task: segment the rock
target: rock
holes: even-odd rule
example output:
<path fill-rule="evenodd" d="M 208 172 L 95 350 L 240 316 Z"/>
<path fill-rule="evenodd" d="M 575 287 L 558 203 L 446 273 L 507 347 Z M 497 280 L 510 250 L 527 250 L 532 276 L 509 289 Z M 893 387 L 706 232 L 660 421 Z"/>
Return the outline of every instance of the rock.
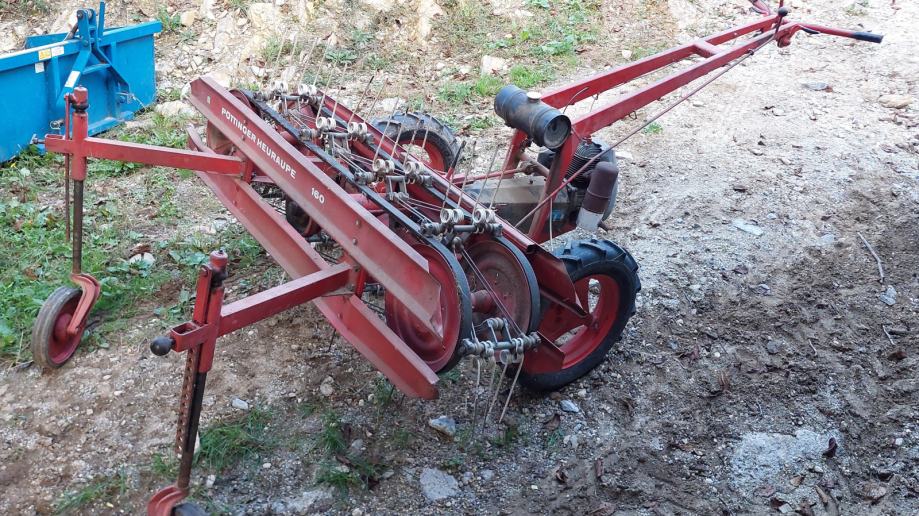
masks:
<path fill-rule="evenodd" d="M 731 469 L 730 482 L 737 489 L 747 492 L 752 492 L 764 485 L 784 485 L 788 482 L 785 475 L 792 476 L 787 472 L 798 471 L 811 463 L 823 460 L 822 454 L 826 449 L 829 438 L 833 437 L 842 445 L 841 437 L 837 431 L 818 433 L 806 428 L 800 428 L 792 435 L 774 433 L 750 432 L 742 434 L 739 441 L 734 447 L 729 463 Z"/>
<path fill-rule="evenodd" d="M 903 445 L 904 441 L 905 440 L 901 437 L 898 437 L 894 439 L 894 445 L 897 447 L 899 447 Z"/>
<path fill-rule="evenodd" d="M 361 0 L 360 4 L 367 7 L 371 10 L 379 12 L 387 12 L 391 10 L 396 4 L 395 0 Z"/>
<path fill-rule="evenodd" d="M 835 235 L 830 233 L 822 235 L 819 239 L 819 241 L 821 245 L 830 245 L 834 243 L 835 241 Z"/>
<path fill-rule="evenodd" d="M 769 354 L 774 355 L 780 353 L 782 348 L 781 343 L 773 340 L 769 340 L 766 345 L 766 349 Z"/>
<path fill-rule="evenodd" d="M 320 385 L 319 389 L 321 394 L 327 397 L 331 396 L 334 392 L 334 379 L 330 376 L 326 376 L 323 380 Z"/>
<path fill-rule="evenodd" d="M 616 150 L 615 152 L 615 156 L 619 159 L 624 159 L 633 162 L 635 161 L 634 155 L 630 152 L 625 150 Z"/>
<path fill-rule="evenodd" d="M 196 11 L 186 11 L 181 13 L 180 18 L 180 23 L 185 27 L 189 27 L 193 25 L 196 20 Z"/>
<path fill-rule="evenodd" d="M 415 36 L 417 41 L 422 42 L 426 42 L 430 37 L 432 30 L 432 21 L 434 17 L 444 15 L 443 11 L 439 5 L 433 0 L 418 0 L 416 9 L 418 17 Z"/>
<path fill-rule="evenodd" d="M 621 54 L 624 59 L 630 59 L 632 56 L 632 51 L 628 49 L 625 49 L 621 51 Z"/>
<path fill-rule="evenodd" d="M 330 492 L 324 489 L 317 489 L 303 492 L 299 497 L 277 501 L 271 505 L 272 512 L 276 514 L 315 514 L 324 512 L 328 510 L 332 507 L 334 500 Z"/>
<path fill-rule="evenodd" d="M 272 468 L 272 464 L 270 462 L 266 462 L 262 464 L 262 468 L 265 469 L 270 469 Z"/>
<path fill-rule="evenodd" d="M 470 471 L 464 472 L 460 482 L 464 485 L 471 483 L 474 477 L 473 473 Z"/>
<path fill-rule="evenodd" d="M 489 469 L 485 469 L 481 471 L 480 472 L 480 476 L 483 481 L 491 481 L 495 476 L 495 474 L 493 470 Z"/>
<path fill-rule="evenodd" d="M 426 499 L 431 502 L 435 502 L 456 496 L 460 492 L 458 491 L 459 483 L 452 475 L 438 469 L 430 468 L 424 468 L 421 473 L 419 480 L 422 492 Z"/>
<path fill-rule="evenodd" d="M 152 267 L 155 263 L 155 256 L 148 252 L 143 253 L 135 254 L 128 259 L 128 263 L 132 265 L 136 265 L 140 267 Z"/>
<path fill-rule="evenodd" d="M 580 410 L 577 404 L 571 400 L 565 399 L 560 402 L 560 406 L 563 411 L 570 413 L 579 413 Z"/>
<path fill-rule="evenodd" d="M 248 17 L 254 28 L 258 31 L 274 32 L 279 30 L 283 24 L 280 14 L 277 8 L 273 3 L 267 2 L 249 4 L 247 11 Z"/>
<path fill-rule="evenodd" d="M 878 102 L 884 107 L 896 109 L 902 109 L 910 105 L 913 101 L 913 97 L 908 95 L 894 94 L 889 94 L 879 97 Z"/>
<path fill-rule="evenodd" d="M 732 225 L 736 228 L 753 235 L 758 237 L 763 235 L 764 231 L 758 226 L 753 223 L 747 221 L 743 219 L 736 219 L 732 221 Z"/>
<path fill-rule="evenodd" d="M 767 295 L 770 293 L 771 289 L 769 285 L 762 283 L 764 284 L 759 284 L 751 288 L 755 293 L 762 295 Z"/>
<path fill-rule="evenodd" d="M 862 497 L 873 502 L 877 501 L 884 497 L 888 492 L 887 488 L 883 484 L 876 482 L 868 482 L 861 486 L 860 493 Z"/>
<path fill-rule="evenodd" d="M 234 408 L 245 411 L 249 411 L 249 404 L 245 401 L 239 398 L 233 398 L 230 405 Z"/>
<path fill-rule="evenodd" d="M 213 487 L 215 483 L 216 479 L 216 475 L 212 474 L 207 476 L 205 484 L 205 487 L 209 489 Z"/>
<path fill-rule="evenodd" d="M 808 82 L 803 84 L 803 87 L 813 91 L 832 91 L 830 85 L 825 82 Z"/>
<path fill-rule="evenodd" d="M 218 9 L 218 3 L 222 3 L 221 0 L 200 0 L 199 13 L 204 19 L 211 20 L 216 20 L 216 13 Z"/>
<path fill-rule="evenodd" d="M 499 57 L 484 55 L 481 60 L 480 75 L 494 75 L 502 71 L 507 68 L 507 61 L 504 59 Z"/>
<path fill-rule="evenodd" d="M 578 437 L 574 434 L 564 435 L 563 444 L 567 445 L 576 450 L 579 445 Z"/>
<path fill-rule="evenodd" d="M 753 148 L 750 150 L 753 155 L 757 156 L 761 156 L 765 153 L 764 152 L 762 149 L 758 148 Z"/>
<path fill-rule="evenodd" d="M 451 438 L 456 435 L 456 422 L 452 417 L 446 416 L 439 416 L 439 417 L 429 420 L 428 425 L 435 430 Z"/>
<path fill-rule="evenodd" d="M 356 439 L 349 445 L 348 455 L 352 457 L 358 457 L 362 454 L 365 449 L 365 442 L 361 439 Z"/>
<path fill-rule="evenodd" d="M 178 100 L 157 104 L 154 110 L 161 115 L 168 118 L 183 117 L 190 117 L 196 115 L 196 110 L 182 100 Z"/>
<path fill-rule="evenodd" d="M 889 306 L 893 306 L 896 302 L 897 293 L 896 289 L 892 286 L 888 286 L 885 292 L 878 295 L 878 298 L 885 304 Z"/>

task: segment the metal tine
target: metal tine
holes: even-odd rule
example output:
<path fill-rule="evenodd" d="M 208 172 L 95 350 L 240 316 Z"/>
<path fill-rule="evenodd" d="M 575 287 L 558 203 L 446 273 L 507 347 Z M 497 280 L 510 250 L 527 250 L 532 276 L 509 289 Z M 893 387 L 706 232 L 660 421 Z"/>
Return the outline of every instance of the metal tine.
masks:
<path fill-rule="evenodd" d="M 481 199 L 484 194 L 488 181 L 488 176 L 493 169 L 499 153 L 501 148 L 500 146 L 496 146 L 493 156 L 489 165 L 486 171 L 485 178 L 481 189 L 476 197 L 475 202 L 473 209 L 477 208 Z M 492 195 L 492 202 L 494 198 L 494 194 Z M 497 193 L 497 189 L 495 193 Z"/>
<path fill-rule="evenodd" d="M 503 382 L 503 378 L 506 374 L 507 369 L 509 365 L 509 361 L 505 363 L 501 373 L 498 378 L 498 382 L 495 387 L 493 397 L 485 416 L 484 420 L 483 425 L 487 426 L 489 419 L 500 392 L 500 387 Z M 497 367 L 497 359 L 495 359 L 496 369 Z"/>
<path fill-rule="evenodd" d="M 514 377 L 512 381 L 508 395 L 506 399 L 498 420 L 498 424 L 502 423 L 508 407 L 510 400 L 519 377 L 520 372 L 523 366 L 524 355 L 521 355 L 520 363 L 517 366 Z"/>
<path fill-rule="evenodd" d="M 375 72 L 371 76 L 360 97 L 348 120 L 349 125 L 352 122 L 355 115 L 359 110 L 376 76 Z"/>
<path fill-rule="evenodd" d="M 464 174 L 464 179 L 461 186 L 459 190 L 459 194 L 457 200 L 458 203 L 460 203 L 462 199 L 463 191 L 466 185 L 468 178 L 468 174 Z M 472 147 L 472 151 L 473 161 L 476 153 L 477 144 L 478 140 L 474 139 Z M 459 160 L 457 155 L 456 163 L 457 164 L 453 166 L 458 166 Z"/>
<path fill-rule="evenodd" d="M 339 84 L 338 94 L 335 99 L 331 115 L 334 122 L 335 120 L 336 114 L 340 98 L 341 98 L 343 89 L 343 84 Z M 344 77 L 347 72 L 349 64 L 347 62 L 343 68 L 341 74 L 341 82 L 344 83 Z M 337 128 L 337 121 L 336 126 Z"/>
<path fill-rule="evenodd" d="M 473 399 L 472 416 L 471 423 L 473 436 L 474 436 L 477 424 L 479 396 L 479 390 L 481 383 L 481 358 L 477 356 L 473 357 L 476 367 L 476 382 L 473 391 Z"/>
<path fill-rule="evenodd" d="M 498 179 L 498 183 L 493 194 L 488 206 L 488 209 L 492 209 L 495 202 L 496 197 L 500 189 L 503 178 L 507 171 L 503 170 Z M 489 170 L 493 169 L 494 161 L 493 161 L 492 165 Z M 495 156 L 497 158 L 497 150 Z M 500 147 L 497 149 L 500 150 Z"/>
<path fill-rule="evenodd" d="M 450 179 L 451 175 L 449 173 L 449 166 L 445 173 L 445 178 L 447 178 L 446 184 L 446 188 L 444 194 L 443 202 L 441 206 L 441 212 L 446 206 L 446 204 L 449 199 L 451 193 L 454 186 Z M 459 158 L 466 145 L 466 141 L 465 139 L 461 141 L 459 149 L 457 155 L 454 159 L 455 164 L 459 162 Z M 460 199 L 462 194 L 460 193 Z"/>
<path fill-rule="evenodd" d="M 385 134 L 387 133 L 390 126 L 392 122 L 392 118 L 395 116 L 398 111 L 399 101 L 398 99 L 391 115 L 387 120 L 387 122 L 382 133 L 382 137 L 375 150 L 373 157 L 371 161 L 371 168 L 376 160 L 383 143 L 383 141 L 386 137 Z"/>
<path fill-rule="evenodd" d="M 320 57 L 319 69 L 321 69 L 326 56 L 328 55 L 328 46 L 325 46 L 323 52 Z M 317 71 L 314 75 L 313 79 L 312 86 L 316 86 L 318 80 L 321 74 L 321 70 L 317 70 Z"/>

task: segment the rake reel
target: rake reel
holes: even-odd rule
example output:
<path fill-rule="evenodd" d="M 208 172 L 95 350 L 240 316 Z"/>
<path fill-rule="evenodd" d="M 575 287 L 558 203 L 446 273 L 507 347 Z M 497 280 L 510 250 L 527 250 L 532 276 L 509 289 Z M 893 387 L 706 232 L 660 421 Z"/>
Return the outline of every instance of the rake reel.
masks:
<path fill-rule="evenodd" d="M 612 208 L 619 182 L 614 146 L 593 139 L 591 135 L 670 93 L 721 68 L 706 84 L 774 40 L 783 47 L 798 30 L 879 42 L 880 36 L 787 21 L 784 6 L 774 13 L 757 0 L 760 19 L 539 95 L 508 85 L 496 95 L 495 111 L 515 131 L 500 166 L 497 152 L 487 170 L 459 172 L 456 167 L 465 148 L 433 117 L 397 111 L 377 123 L 367 120 L 313 83 L 292 89 L 280 84 L 268 91 L 226 90 L 207 77 L 192 81 L 190 101 L 207 119 L 206 128 L 188 128 L 188 151 L 93 138 L 87 135 L 87 91 L 79 87 L 69 97 L 65 135 L 46 135 L 46 149 L 68 155 L 75 192 L 81 193 L 88 158 L 104 158 L 193 170 L 291 278 L 289 283 L 225 304 L 226 254 L 216 250 L 199 270 L 192 318 L 151 343 L 153 354 L 187 353 L 177 428 L 176 449 L 181 458 L 177 483 L 158 492 L 149 503 L 148 514 L 186 513 L 190 506 L 179 503 L 187 496 L 203 394 L 219 337 L 311 300 L 337 331 L 407 396 L 436 398 L 437 373 L 448 370 L 465 357 L 490 360 L 516 381 L 535 390 L 555 390 L 579 378 L 602 362 L 632 316 L 640 285 L 635 258 L 617 244 L 596 238 L 574 241 L 553 254 L 539 244 L 578 227 L 592 232 Z M 33 336 L 33 350 L 41 365 L 60 366 L 72 354 L 99 286 L 80 270 L 82 195 L 74 203 L 74 280 L 83 288 L 54 294 L 43 309 Z M 560 109 L 686 59 L 690 65 L 585 114 L 570 119 Z M 383 292 L 382 317 L 367 301 L 370 290 Z M 335 245 L 335 256 L 319 253 L 320 246 Z M 280 212 L 273 203 L 280 199 L 286 205 Z"/>

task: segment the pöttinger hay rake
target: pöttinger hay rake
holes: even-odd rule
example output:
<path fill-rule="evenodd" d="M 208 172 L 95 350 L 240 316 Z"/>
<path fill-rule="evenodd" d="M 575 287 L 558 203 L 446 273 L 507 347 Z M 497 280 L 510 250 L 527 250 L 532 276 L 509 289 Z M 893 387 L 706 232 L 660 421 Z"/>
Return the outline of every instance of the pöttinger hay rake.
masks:
<path fill-rule="evenodd" d="M 68 97 L 65 134 L 45 136 L 47 150 L 68 155 L 74 187 L 73 279 L 82 289 L 61 288 L 48 299 L 36 322 L 32 345 L 38 364 L 57 368 L 70 357 L 82 336 L 87 314 L 99 292 L 98 282 L 81 270 L 82 196 L 88 158 L 103 158 L 193 170 L 291 278 L 286 284 L 225 304 L 226 254 L 216 250 L 199 272 L 192 318 L 151 343 L 153 354 L 187 353 L 175 448 L 181 459 L 177 483 L 158 492 L 148 504 L 149 514 L 195 513 L 186 502 L 203 394 L 219 337 L 311 300 L 332 326 L 403 393 L 420 398 L 436 398 L 437 373 L 450 369 L 464 357 L 485 358 L 500 363 L 506 374 L 533 390 L 554 390 L 584 375 L 604 360 L 632 314 L 639 283 L 635 259 L 615 243 L 594 238 L 572 242 L 553 255 L 540 244 L 577 227 L 591 231 L 611 212 L 620 180 L 613 147 L 593 139 L 591 135 L 679 88 L 716 71 L 703 86 L 772 41 L 787 46 L 795 32 L 823 33 L 880 43 L 881 36 L 789 21 L 784 6 L 775 13 L 759 0 L 753 4 L 761 18 L 539 95 L 508 85 L 496 95 L 495 111 L 515 131 L 500 166 L 497 153 L 486 171 L 461 173 L 456 169 L 463 147 L 444 126 L 428 115 L 394 111 L 389 118 L 371 123 L 314 84 L 301 85 L 293 92 L 282 86 L 263 92 L 225 89 L 207 77 L 192 81 L 190 101 L 208 120 L 203 132 L 189 127 L 187 151 L 93 138 L 87 135 L 87 90 L 79 87 Z M 684 68 L 578 117 L 569 118 L 560 109 L 686 59 L 691 62 Z M 366 303 L 371 290 L 384 293 L 383 318 Z M 334 245 L 337 259 L 320 253 L 317 247 Z M 266 198 L 284 201 L 283 215 Z"/>

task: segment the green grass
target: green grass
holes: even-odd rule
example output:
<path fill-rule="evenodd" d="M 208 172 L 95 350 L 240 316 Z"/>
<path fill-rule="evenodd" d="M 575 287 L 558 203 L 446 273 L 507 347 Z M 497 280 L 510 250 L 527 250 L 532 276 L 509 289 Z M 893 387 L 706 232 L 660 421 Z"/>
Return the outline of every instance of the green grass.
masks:
<path fill-rule="evenodd" d="M 384 407 L 388 405 L 393 401 L 395 394 L 395 388 L 386 378 L 378 377 L 374 384 L 373 402 L 380 407 Z"/>
<path fill-rule="evenodd" d="M 662 133 L 664 129 L 662 125 L 657 122 L 653 122 L 648 125 L 642 129 L 642 133 L 650 135 L 656 135 Z"/>
<path fill-rule="evenodd" d="M 514 65 L 509 71 L 509 82 L 525 90 L 537 86 L 547 83 L 555 78 L 555 73 L 553 69 L 544 65 L 533 68 L 523 65 Z"/>
<path fill-rule="evenodd" d="M 490 75 L 483 75 L 478 78 L 474 84 L 473 88 L 476 94 L 482 97 L 494 97 L 497 93 L 506 83 L 501 78 Z"/>
<path fill-rule="evenodd" d="M 150 469 L 153 474 L 160 478 L 173 479 L 177 476 L 178 470 L 178 459 L 172 454 L 155 454 L 152 459 Z"/>
<path fill-rule="evenodd" d="M 131 248 L 139 242 L 150 241 L 149 237 L 135 230 L 149 216 L 156 224 L 174 226 L 180 222 L 184 214 L 178 198 L 179 182 L 189 173 L 161 168 L 145 169 L 139 165 L 91 159 L 86 186 L 83 269 L 97 277 L 102 285 L 102 294 L 90 317 L 101 322 L 87 340 L 88 345 L 106 347 L 111 336 L 121 335 L 126 328 L 126 320 L 140 312 L 167 281 L 182 281 L 186 287 L 176 303 L 153 311 L 171 321 L 187 318 L 192 301 L 195 267 L 205 262 L 210 251 L 224 246 L 231 257 L 234 274 L 257 262 L 263 255 L 260 245 L 238 225 L 229 226 L 216 236 L 176 232 L 177 236 L 152 242 L 150 252 L 157 258 L 153 267 L 127 263 Z M 0 168 L 0 222 L 6 229 L 0 235 L 0 288 L 0 362 L 23 362 L 29 359 L 29 341 L 33 321 L 42 303 L 55 288 L 69 284 L 70 244 L 65 240 L 61 157 L 28 151 Z M 119 128 L 105 137 L 168 147 L 184 147 L 184 118 L 167 118 L 155 113 L 148 113 L 149 124 L 131 129 Z M 122 179 L 131 182 L 129 188 L 118 189 Z M 108 184 L 99 189 L 99 178 L 109 178 Z M 128 178 L 144 170 L 139 178 Z"/>
<path fill-rule="evenodd" d="M 448 82 L 438 90 L 437 98 L 443 102 L 453 105 L 458 105 L 463 104 L 470 100 L 474 92 L 474 85 L 464 82 Z"/>
<path fill-rule="evenodd" d="M 164 6 L 160 6 L 155 17 L 162 25 L 162 32 L 165 34 L 176 32 L 182 27 L 179 13 L 170 14 Z"/>
<path fill-rule="evenodd" d="M 252 409 L 243 417 L 239 419 L 217 423 L 205 429 L 200 435 L 200 447 L 195 459 L 198 463 L 214 470 L 221 471 L 255 455 L 267 452 L 275 448 L 277 443 L 266 432 L 266 428 L 271 420 L 271 414 L 265 410 Z"/>
<path fill-rule="evenodd" d="M 297 54 L 305 50 L 310 50 L 302 44 L 280 36 L 272 35 L 266 42 L 261 51 L 261 56 L 264 61 L 270 63 L 274 62 L 286 56 Z"/>
<path fill-rule="evenodd" d="M 345 451 L 348 446 L 343 432 L 339 415 L 333 410 L 330 409 L 323 413 L 321 420 L 322 426 L 316 441 L 317 446 L 320 450 L 329 455 L 333 455 Z"/>
<path fill-rule="evenodd" d="M 128 487 L 127 476 L 122 469 L 114 476 L 94 479 L 84 486 L 74 491 L 69 491 L 59 498 L 54 507 L 54 514 L 69 514 L 88 513 L 82 508 L 95 503 L 113 500 L 127 491 Z"/>
<path fill-rule="evenodd" d="M 248 7 L 252 0 L 227 0 L 227 6 L 232 9 L 241 9 L 245 11 Z"/>

